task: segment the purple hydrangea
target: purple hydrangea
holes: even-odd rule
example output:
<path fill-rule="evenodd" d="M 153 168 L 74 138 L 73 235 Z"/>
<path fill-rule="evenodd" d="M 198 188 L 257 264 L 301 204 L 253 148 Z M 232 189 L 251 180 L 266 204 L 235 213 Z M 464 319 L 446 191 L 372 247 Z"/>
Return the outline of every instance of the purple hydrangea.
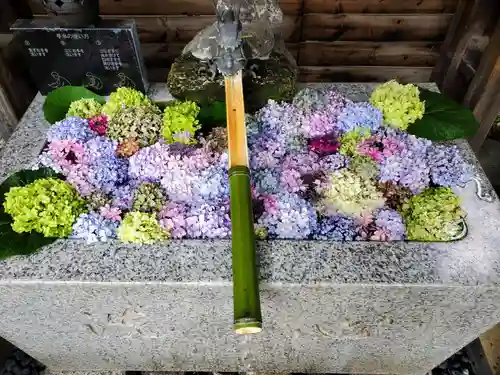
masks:
<path fill-rule="evenodd" d="M 50 127 L 47 134 L 47 138 L 49 142 L 57 140 L 70 140 L 83 143 L 87 141 L 96 135 L 90 129 L 87 120 L 79 117 L 70 117 L 58 122 Z"/>
<path fill-rule="evenodd" d="M 469 182 L 472 176 L 472 171 L 470 166 L 464 159 L 458 148 L 455 146 L 449 146 L 434 144 L 429 147 L 427 153 L 428 161 L 430 168 L 430 173 L 431 179 L 434 184 L 446 187 L 450 187 L 459 185 L 461 186 Z"/>
<path fill-rule="evenodd" d="M 264 137 L 264 136 L 258 139 L 249 150 L 250 162 L 252 169 L 261 169 L 274 168 L 278 167 L 282 159 L 286 152 L 285 145 L 277 139 L 270 137 Z"/>
<path fill-rule="evenodd" d="M 102 157 L 110 157 L 115 156 L 115 152 L 118 144 L 118 142 L 102 136 L 92 138 L 85 143 L 85 149 L 88 156 L 90 160 L 96 160 Z"/>
<path fill-rule="evenodd" d="M 170 233 L 172 238 L 179 239 L 186 237 L 187 235 L 186 227 L 187 227 L 186 219 L 188 212 L 188 208 L 185 204 L 172 202 L 170 202 L 166 205 L 165 205 L 158 215 L 159 222 L 161 227 L 168 230 Z"/>
<path fill-rule="evenodd" d="M 384 158 L 380 164 L 380 173 L 379 178 L 381 182 L 393 182 L 410 189 L 415 195 L 427 188 L 430 182 L 429 174 L 430 170 L 427 155 L 427 151 L 432 142 L 400 131 L 389 131 L 390 135 L 396 138 L 401 146 L 400 152 Z"/>
<path fill-rule="evenodd" d="M 188 238 L 229 238 L 231 235 L 231 222 L 229 214 L 229 202 L 215 201 L 210 204 L 208 203 L 203 203 L 199 205 L 192 206 L 188 213 L 186 214 L 185 227 Z"/>
<path fill-rule="evenodd" d="M 264 139 L 269 137 L 284 142 L 288 149 L 297 149 L 302 147 L 305 145 L 305 141 L 301 135 L 301 126 L 303 119 L 302 111 L 292 104 L 284 102 L 278 102 L 271 100 L 269 100 L 267 105 L 260 110 L 257 115 L 261 123 L 261 135 Z"/>
<path fill-rule="evenodd" d="M 265 211 L 257 222 L 257 226 L 267 228 L 270 238 L 291 239 L 302 239 L 307 238 L 316 230 L 317 220 L 317 215 L 313 206 L 307 201 L 296 194 L 285 192 L 275 195 L 266 197 L 265 204 Z"/>
<path fill-rule="evenodd" d="M 111 192 L 112 198 L 112 206 L 118 207 L 122 210 L 129 210 L 132 208 L 133 200 L 133 195 L 136 188 L 139 184 L 137 181 L 130 181 L 124 185 L 118 186 Z"/>
<path fill-rule="evenodd" d="M 81 214 L 77 219 L 73 225 L 73 231 L 69 238 L 86 240 L 87 243 L 102 242 L 106 242 L 109 240 L 116 238 L 116 231 L 119 225 L 119 222 L 106 219 L 94 212 L 87 214 Z"/>
<path fill-rule="evenodd" d="M 324 172 L 333 172 L 348 166 L 349 158 L 343 154 L 337 153 L 338 154 L 333 154 L 325 156 L 319 159 L 319 164 L 320 168 L 319 169 Z"/>
<path fill-rule="evenodd" d="M 328 217 L 322 217 L 319 221 L 317 228 L 313 235 L 313 239 L 323 240 L 346 241 L 352 241 L 356 239 L 357 235 L 357 225 L 356 220 L 352 217 L 341 215 L 335 215 Z"/>
<path fill-rule="evenodd" d="M 382 112 L 367 102 L 351 102 L 346 105 L 337 119 L 337 123 L 338 129 L 342 134 L 353 130 L 357 128 L 365 128 L 370 129 L 372 133 L 376 131 L 381 127 L 383 120 Z"/>
<path fill-rule="evenodd" d="M 402 216 L 396 211 L 392 209 L 384 209 L 379 210 L 375 212 L 374 216 L 375 231 L 372 235 L 370 239 L 377 241 L 397 241 L 404 240 L 406 233 L 406 228 Z"/>
<path fill-rule="evenodd" d="M 336 116 L 328 110 L 314 112 L 306 116 L 302 122 L 301 133 L 307 138 L 312 138 L 324 136 L 330 134 L 334 132 L 336 127 Z"/>

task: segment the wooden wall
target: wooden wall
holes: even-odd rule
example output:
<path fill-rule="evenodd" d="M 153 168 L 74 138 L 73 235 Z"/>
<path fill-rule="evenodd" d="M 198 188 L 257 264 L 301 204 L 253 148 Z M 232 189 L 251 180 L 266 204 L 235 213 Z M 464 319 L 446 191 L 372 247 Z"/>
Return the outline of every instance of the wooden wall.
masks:
<path fill-rule="evenodd" d="M 289 48 L 300 66 L 300 80 L 305 81 L 381 81 L 396 77 L 404 81 L 428 81 L 459 0 L 281 0 L 280 4 L 285 14 L 283 33 Z M 134 18 L 137 23 L 146 63 L 152 80 L 160 81 L 165 80 L 170 65 L 186 43 L 201 29 L 214 21 L 212 0 L 99 0 L 102 18 Z M 45 14 L 40 0 L 28 0 L 35 16 Z"/>

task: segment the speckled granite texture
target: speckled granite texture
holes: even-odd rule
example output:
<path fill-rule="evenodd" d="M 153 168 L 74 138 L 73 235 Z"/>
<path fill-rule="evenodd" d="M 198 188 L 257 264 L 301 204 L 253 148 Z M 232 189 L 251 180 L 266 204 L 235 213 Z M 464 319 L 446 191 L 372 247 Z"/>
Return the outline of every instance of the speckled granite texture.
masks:
<path fill-rule="evenodd" d="M 450 243 L 349 243 L 294 241 L 261 242 L 258 246 L 261 279 L 264 331 L 247 342 L 231 332 L 232 301 L 230 243 L 226 241 L 173 241 L 159 245 L 137 246 L 117 243 L 90 245 L 75 241 L 59 241 L 27 258 L 17 257 L 0 262 L 0 334 L 52 369 L 65 370 L 237 371 L 302 372 L 423 374 L 500 320 L 500 206 L 496 195 L 491 203 L 477 198 L 475 183 L 457 191 L 468 214 L 469 233 L 464 240 Z M 0 177 L 31 163 L 43 145 L 48 124 L 43 121 L 41 113 L 42 97 L 37 97 L 9 142 L 0 161 Z M 337 84 L 337 88 L 354 99 L 364 100 L 373 86 Z M 486 192 L 491 188 L 477 163 L 476 171 Z M 165 101 L 169 96 L 162 87 L 155 87 L 155 97 Z M 466 142 L 459 142 L 464 155 L 476 162 Z"/>

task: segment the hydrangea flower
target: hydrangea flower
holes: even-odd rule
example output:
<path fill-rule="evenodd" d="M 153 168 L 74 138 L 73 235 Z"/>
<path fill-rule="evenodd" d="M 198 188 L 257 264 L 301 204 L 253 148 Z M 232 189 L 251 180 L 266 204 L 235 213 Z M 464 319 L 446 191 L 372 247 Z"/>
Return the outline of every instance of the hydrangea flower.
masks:
<path fill-rule="evenodd" d="M 382 111 L 385 123 L 393 127 L 406 130 L 410 124 L 423 117 L 425 110 L 425 103 L 419 99 L 419 90 L 417 86 L 409 84 L 403 85 L 393 80 L 380 85 L 376 88 L 371 95 L 370 99 L 370 103 Z"/>
<path fill-rule="evenodd" d="M 111 120 L 114 115 L 120 110 L 124 108 L 128 108 L 140 106 L 151 106 L 153 105 L 149 99 L 142 93 L 134 89 L 125 87 L 119 88 L 110 95 L 108 100 L 102 108 L 102 113 L 108 116 L 109 119 Z"/>
<path fill-rule="evenodd" d="M 337 154 L 333 154 L 321 157 L 318 162 L 319 164 L 319 170 L 325 172 L 325 173 L 329 172 L 333 172 L 343 168 L 347 167 L 349 163 L 349 158 L 342 154 L 338 153 Z"/>
<path fill-rule="evenodd" d="M 4 208 L 6 213 L 10 214 L 13 218 L 12 229 L 19 233 L 35 231 L 41 233 L 46 237 L 66 237 L 72 232 L 72 224 L 81 213 L 84 212 L 85 203 L 78 193 L 72 186 L 65 182 L 54 178 L 45 178 L 36 180 L 32 183 L 22 187 L 12 187 L 5 195 Z"/>
<path fill-rule="evenodd" d="M 186 100 L 187 101 L 175 101 L 168 104 L 164 111 L 163 118 L 162 138 L 168 143 L 180 142 L 185 144 L 196 143 L 195 135 L 196 131 L 200 129 L 201 126 L 196 119 L 200 109 L 198 105 L 194 102 Z"/>
<path fill-rule="evenodd" d="M 138 212 L 128 212 L 125 216 L 117 230 L 118 239 L 124 242 L 143 244 L 151 243 L 169 238 L 169 232 L 165 229 L 161 227 L 154 214 Z"/>
<path fill-rule="evenodd" d="M 469 164 L 464 159 L 458 148 L 455 146 L 448 146 L 436 144 L 432 144 L 428 149 L 427 155 L 430 168 L 430 173 L 431 179 L 434 184 L 446 187 L 461 186 L 470 181 L 472 176 L 472 170 Z"/>
<path fill-rule="evenodd" d="M 229 213 L 229 202 L 214 201 L 210 203 L 204 203 L 192 206 L 188 213 L 187 212 L 185 221 L 187 237 L 192 238 L 229 238 L 231 234 L 231 223 Z"/>
<path fill-rule="evenodd" d="M 401 132 L 397 134 L 397 138 L 402 146 L 402 151 L 385 158 L 380 164 L 380 171 L 379 180 L 382 182 L 395 182 L 402 186 L 410 189 L 416 195 L 428 187 L 430 180 L 429 175 L 430 171 L 427 154 L 427 150 L 432 143 L 428 140 L 422 139 L 409 134 Z"/>
<path fill-rule="evenodd" d="M 117 207 L 113 207 L 108 204 L 102 206 L 99 211 L 100 215 L 104 218 L 113 221 L 121 221 L 121 215 L 122 211 Z"/>
<path fill-rule="evenodd" d="M 340 144 L 336 138 L 332 135 L 329 135 L 311 139 L 308 142 L 309 150 L 316 153 L 321 156 L 333 154 L 337 152 L 340 148 Z"/>
<path fill-rule="evenodd" d="M 63 171 L 67 173 L 72 169 L 75 164 L 81 164 L 85 162 L 85 151 L 84 146 L 82 143 L 71 140 L 55 140 L 50 142 L 47 148 L 47 151 L 50 156 L 52 161 Z"/>
<path fill-rule="evenodd" d="M 268 229 L 269 237 L 273 238 L 288 239 L 301 239 L 309 237 L 316 229 L 317 221 L 317 215 L 313 206 L 308 202 L 296 194 L 285 192 L 275 195 L 266 197 L 264 205 L 265 211 L 257 222 L 257 226 L 266 228 Z"/>
<path fill-rule="evenodd" d="M 356 240 L 357 235 L 357 226 L 356 221 L 353 217 L 342 215 L 335 215 L 327 217 L 322 217 L 319 221 L 318 226 L 313 236 L 314 239 L 319 240 L 350 241 Z"/>
<path fill-rule="evenodd" d="M 70 117 L 58 122 L 50 127 L 47 134 L 47 139 L 49 142 L 61 140 L 71 140 L 77 142 L 83 143 L 91 139 L 94 135 L 92 131 L 89 128 L 87 120 L 83 119 L 79 117 Z"/>
<path fill-rule="evenodd" d="M 279 189 L 280 179 L 280 174 L 278 169 L 261 169 L 259 170 L 253 170 L 251 173 L 253 184 L 259 194 L 272 194 L 277 193 Z"/>
<path fill-rule="evenodd" d="M 119 224 L 115 221 L 109 220 L 93 212 L 88 214 L 81 214 L 73 225 L 73 229 L 70 238 L 75 239 L 84 239 L 88 244 L 98 242 L 106 242 L 109 240 L 116 238 L 116 231 Z"/>
<path fill-rule="evenodd" d="M 270 137 L 285 144 L 287 149 L 291 149 L 293 150 L 302 147 L 305 143 L 301 134 L 301 127 L 303 119 L 303 115 L 301 111 L 292 104 L 284 102 L 277 102 L 270 99 L 267 105 L 260 109 L 257 115 L 261 123 L 261 137 L 267 138 Z"/>
<path fill-rule="evenodd" d="M 105 115 L 97 115 L 88 119 L 88 122 L 90 129 L 99 135 L 102 136 L 106 135 L 107 131 L 108 121 L 108 117 Z"/>
<path fill-rule="evenodd" d="M 187 227 L 186 218 L 188 211 L 188 207 L 184 204 L 172 202 L 168 202 L 162 209 L 159 213 L 158 216 L 160 226 L 170 232 L 172 238 L 179 239 L 186 237 L 187 233 L 186 228 Z"/>
<path fill-rule="evenodd" d="M 162 122 L 161 112 L 157 107 L 149 105 L 136 106 L 124 108 L 117 111 L 112 119 L 110 119 L 107 129 L 107 136 L 112 139 L 122 142 L 132 139 L 138 142 L 141 147 L 145 147 L 154 144 L 160 137 Z"/>
<path fill-rule="evenodd" d="M 379 173 L 379 167 L 377 163 L 371 159 L 367 157 L 358 155 L 353 157 L 349 162 L 349 169 L 360 176 L 364 179 L 374 179 Z"/>
<path fill-rule="evenodd" d="M 382 124 L 383 116 L 380 110 L 365 102 L 352 102 L 347 104 L 337 118 L 337 125 L 338 129 L 341 133 L 345 133 L 353 131 L 358 128 L 363 128 L 367 129 L 372 133 L 377 131 Z"/>
<path fill-rule="evenodd" d="M 117 187 L 111 192 L 112 196 L 112 206 L 120 208 L 122 210 L 129 210 L 132 208 L 133 196 L 137 183 L 134 181 L 130 181 L 123 185 Z"/>
<path fill-rule="evenodd" d="M 66 176 L 66 181 L 75 187 L 80 194 L 85 197 L 89 195 L 98 189 L 89 181 L 90 167 L 86 164 L 78 164 L 73 167 Z"/>
<path fill-rule="evenodd" d="M 390 209 L 380 209 L 375 212 L 373 217 L 374 219 L 374 223 L 376 228 L 370 239 L 376 241 L 395 241 L 404 240 L 406 232 L 406 229 L 404 221 L 401 215 L 397 211 Z"/>
<path fill-rule="evenodd" d="M 159 183 L 145 182 L 138 186 L 134 193 L 132 209 L 135 211 L 146 212 L 159 212 L 167 201 L 167 197 L 163 189 Z"/>
<path fill-rule="evenodd" d="M 377 188 L 372 180 L 364 178 L 348 169 L 344 169 L 337 172 L 332 173 L 326 184 L 320 188 L 320 193 L 323 197 L 320 204 L 320 209 L 327 215 L 331 215 L 337 213 L 341 213 L 352 216 L 359 216 L 364 212 L 370 212 L 378 208 L 382 208 L 385 202 L 382 194 Z"/>
<path fill-rule="evenodd" d="M 336 128 L 336 124 L 337 120 L 335 115 L 330 112 L 326 110 L 315 112 L 305 117 L 302 122 L 301 131 L 305 138 L 310 138 L 321 137 L 330 134 L 334 132 Z"/>
<path fill-rule="evenodd" d="M 355 129 L 347 132 L 341 136 L 339 140 L 341 144 L 339 151 L 341 153 L 348 156 L 353 156 L 357 154 L 358 143 L 359 144 L 364 140 L 369 138 L 371 133 L 370 134 L 370 129 L 366 128 L 355 128 Z"/>
<path fill-rule="evenodd" d="M 450 188 L 439 187 L 437 188 L 430 188 L 411 198 L 409 202 L 402 207 L 402 214 L 406 223 L 408 239 L 412 241 L 448 241 L 457 235 L 461 230 L 461 219 L 465 216 L 460 206 L 460 201 Z"/>
<path fill-rule="evenodd" d="M 91 193 L 90 195 L 86 197 L 86 201 L 87 207 L 89 211 L 97 211 L 102 207 L 110 203 L 110 199 L 107 194 L 105 194 L 102 192 L 96 192 L 98 191 Z"/>
<path fill-rule="evenodd" d="M 101 113 L 102 105 L 98 101 L 93 98 L 82 98 L 82 99 L 74 101 L 70 104 L 66 117 L 72 117 L 76 116 L 87 119 L 91 117 L 95 116 Z"/>

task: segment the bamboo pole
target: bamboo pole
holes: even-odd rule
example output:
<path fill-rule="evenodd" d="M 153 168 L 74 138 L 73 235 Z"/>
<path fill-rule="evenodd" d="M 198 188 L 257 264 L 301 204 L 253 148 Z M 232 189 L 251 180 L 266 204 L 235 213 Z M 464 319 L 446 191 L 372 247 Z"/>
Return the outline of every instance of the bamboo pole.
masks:
<path fill-rule="evenodd" d="M 250 175 L 248 165 L 248 152 L 246 135 L 242 79 L 242 74 L 240 70 L 237 74 L 225 78 L 226 109 L 228 136 L 230 193 L 230 204 L 232 228 L 232 256 L 233 278 L 234 326 L 235 332 L 239 334 L 249 334 L 261 332 L 261 326 L 262 320 L 261 315 L 256 258 L 252 203 L 250 184 Z"/>

